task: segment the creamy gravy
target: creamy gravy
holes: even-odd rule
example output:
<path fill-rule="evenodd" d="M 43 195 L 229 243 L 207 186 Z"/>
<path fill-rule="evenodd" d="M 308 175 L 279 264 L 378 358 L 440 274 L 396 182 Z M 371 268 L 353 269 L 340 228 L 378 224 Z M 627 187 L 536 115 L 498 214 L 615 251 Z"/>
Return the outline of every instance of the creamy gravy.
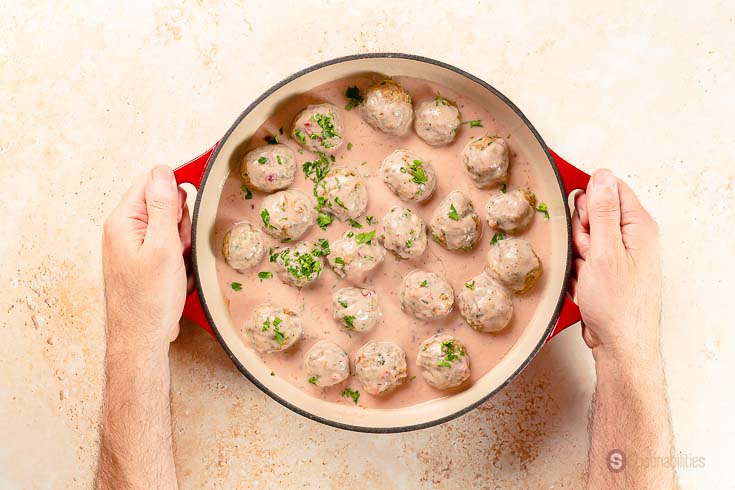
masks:
<path fill-rule="evenodd" d="M 347 387 L 360 391 L 359 406 L 375 408 L 396 408 L 414 405 L 450 395 L 458 390 L 436 390 L 424 382 L 415 363 L 419 344 L 436 333 L 447 332 L 459 338 L 465 345 L 471 360 L 472 376 L 465 388 L 491 370 L 514 344 L 533 315 L 539 296 L 545 291 L 546 277 L 542 277 L 530 294 L 513 297 L 514 309 L 512 323 L 498 334 L 480 333 L 469 327 L 459 313 L 456 303 L 450 315 L 438 321 L 421 321 L 402 311 L 400 305 L 400 285 L 406 274 L 417 268 L 442 274 L 451 284 L 456 295 L 467 281 L 484 269 L 493 231 L 487 224 L 485 206 L 490 196 L 500 191 L 500 187 L 480 189 L 474 186 L 461 160 L 461 151 L 470 138 L 487 134 L 506 137 L 510 151 L 510 173 L 508 188 L 531 187 L 541 203 L 548 197 L 540 193 L 525 157 L 515 147 L 512 135 L 478 104 L 444 86 L 411 77 L 395 77 L 411 94 L 414 104 L 439 93 L 445 98 L 457 102 L 462 121 L 481 120 L 483 127 L 473 127 L 462 123 L 453 144 L 433 148 L 417 137 L 412 129 L 402 138 L 383 134 L 364 122 L 358 109 L 346 110 L 345 88 L 356 84 L 362 92 L 379 77 L 359 76 L 327 83 L 284 103 L 244 146 L 238 164 L 245 151 L 263 145 L 267 137 L 273 135 L 297 152 L 298 171 L 292 186 L 312 195 L 313 183 L 305 178 L 301 168 L 303 161 L 313 161 L 316 155 L 306 150 L 299 154 L 297 142 L 288 138 L 294 116 L 310 103 L 329 102 L 339 107 L 344 129 L 344 143 L 335 156 L 337 165 L 353 169 L 366 178 L 369 194 L 367 214 L 375 218 L 373 225 L 367 225 L 364 214 L 358 220 L 364 227 L 354 232 L 379 231 L 379 222 L 393 205 L 409 207 L 428 225 L 434 210 L 450 191 L 459 190 L 469 196 L 483 223 L 483 237 L 471 252 L 447 251 L 429 237 L 428 250 L 419 258 L 398 261 L 392 253 L 358 285 L 340 278 L 326 265 L 318 281 L 300 290 L 282 283 L 277 277 L 267 253 L 259 265 L 241 274 L 225 264 L 221 250 L 224 233 L 236 222 L 247 221 L 262 228 L 259 210 L 264 194 L 253 190 L 253 198 L 246 201 L 238 168 L 234 168 L 223 186 L 217 215 L 214 247 L 217 254 L 217 271 L 222 293 L 229 304 L 233 321 L 240 329 L 256 306 L 268 302 L 294 310 L 303 319 L 304 337 L 286 352 L 260 356 L 273 372 L 309 394 L 332 402 L 352 404 L 352 399 L 342 397 L 341 392 Z M 392 392 L 373 397 L 364 391 L 355 377 L 330 388 L 320 388 L 309 384 L 303 366 L 303 356 L 313 344 L 324 339 L 333 340 L 345 350 L 352 361 L 356 351 L 369 340 L 397 342 L 407 352 L 409 380 Z M 421 203 L 403 202 L 389 190 L 377 174 L 381 161 L 398 147 L 412 150 L 435 167 L 438 185 L 431 199 Z M 372 331 L 347 333 L 332 316 L 332 292 L 353 285 L 369 288 L 377 292 L 382 313 L 381 320 Z M 550 264 L 550 226 L 538 212 L 529 230 L 521 235 L 531 243 L 544 265 Z M 349 223 L 336 220 L 324 231 L 315 224 L 299 239 L 315 241 L 324 237 L 331 243 L 351 228 Z M 272 278 L 260 280 L 257 275 L 261 270 L 274 272 Z M 268 236 L 266 246 L 280 246 L 280 241 Z M 242 283 L 242 291 L 233 291 L 229 285 L 234 281 Z"/>

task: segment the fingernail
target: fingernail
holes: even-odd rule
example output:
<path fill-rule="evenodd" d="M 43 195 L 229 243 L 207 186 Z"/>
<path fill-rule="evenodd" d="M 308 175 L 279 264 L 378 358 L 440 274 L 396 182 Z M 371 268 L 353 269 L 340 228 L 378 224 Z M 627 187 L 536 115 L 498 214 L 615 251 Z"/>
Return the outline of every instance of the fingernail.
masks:
<path fill-rule="evenodd" d="M 612 172 L 608 170 L 600 170 L 594 174 L 593 182 L 594 188 L 611 188 L 615 187 L 616 183 L 616 178 Z"/>
<path fill-rule="evenodd" d="M 173 173 L 170 167 L 163 166 L 158 166 L 153 171 L 153 176 L 156 181 L 163 183 L 168 183 L 172 182 L 173 178 Z"/>

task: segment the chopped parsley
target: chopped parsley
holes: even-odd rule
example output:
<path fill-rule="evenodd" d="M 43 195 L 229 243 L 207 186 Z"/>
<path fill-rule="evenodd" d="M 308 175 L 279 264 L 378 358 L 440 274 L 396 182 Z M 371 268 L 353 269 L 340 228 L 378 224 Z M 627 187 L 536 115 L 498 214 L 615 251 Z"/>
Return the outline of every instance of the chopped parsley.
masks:
<path fill-rule="evenodd" d="M 265 164 L 269 161 L 268 160 L 266 157 L 262 156 L 257 160 L 260 165 Z"/>
<path fill-rule="evenodd" d="M 362 225 L 357 221 L 351 218 L 349 218 L 349 222 L 352 227 L 355 228 L 362 228 Z"/>
<path fill-rule="evenodd" d="M 490 243 L 493 245 L 496 245 L 497 243 L 505 238 L 503 233 L 497 232 L 493 235 L 493 236 Z"/>
<path fill-rule="evenodd" d="M 270 318 L 266 318 L 266 319 L 263 323 L 262 331 L 265 332 L 269 331 L 270 329 Z"/>
<path fill-rule="evenodd" d="M 276 158 L 278 165 L 282 165 L 282 161 L 280 155 L 277 155 Z"/>
<path fill-rule="evenodd" d="M 238 282 L 231 282 L 230 285 L 231 289 L 237 292 L 238 290 L 239 292 L 242 288 L 242 284 Z"/>
<path fill-rule="evenodd" d="M 274 320 L 274 334 L 276 342 L 280 345 L 282 345 L 287 337 L 284 332 L 280 330 Z"/>
<path fill-rule="evenodd" d="M 501 192 L 504 193 L 508 192 L 507 191 L 507 184 L 505 183 L 503 183 L 501 188 Z"/>
<path fill-rule="evenodd" d="M 366 216 L 366 221 L 368 225 L 372 225 L 374 220 L 374 217 L 370 215 Z"/>
<path fill-rule="evenodd" d="M 299 143 L 304 144 L 306 143 L 306 137 L 304 133 L 299 129 L 294 129 L 292 133 L 294 137 Z"/>
<path fill-rule="evenodd" d="M 282 322 L 281 318 L 277 317 L 273 320 L 273 325 L 277 327 L 278 326 L 282 323 Z"/>
<path fill-rule="evenodd" d="M 266 143 L 272 145 L 278 144 L 277 134 L 276 136 L 275 134 L 269 137 L 267 135 L 265 138 Z"/>
<path fill-rule="evenodd" d="M 338 302 L 343 308 L 347 308 L 349 305 L 350 304 L 346 301 L 340 299 Z"/>
<path fill-rule="evenodd" d="M 483 127 L 482 122 L 481 120 L 470 120 L 469 123 L 470 127 Z"/>
<path fill-rule="evenodd" d="M 352 149 L 353 145 L 351 142 L 348 142 L 346 147 L 349 152 Z"/>
<path fill-rule="evenodd" d="M 306 177 L 313 181 L 316 184 L 323 180 L 329 172 L 330 164 L 327 157 L 324 153 L 318 152 L 319 157 L 312 162 L 308 161 L 304 162 L 302 166 L 303 171 Z"/>
<path fill-rule="evenodd" d="M 316 385 L 318 384 L 318 381 L 319 377 L 317 376 L 310 376 L 312 377 L 308 378 L 308 382 L 311 384 Z"/>
<path fill-rule="evenodd" d="M 360 233 L 356 235 L 356 242 L 359 244 L 371 244 L 372 240 L 375 236 L 375 230 L 371 230 L 373 231 Z"/>
<path fill-rule="evenodd" d="M 330 245 L 326 239 L 321 238 L 317 240 L 317 245 L 312 252 L 312 255 L 317 256 L 325 256 L 329 255 L 330 251 Z"/>
<path fill-rule="evenodd" d="M 547 221 L 550 219 L 549 213 L 548 211 L 548 207 L 546 203 L 539 203 L 535 210 L 544 214 L 544 220 Z"/>
<path fill-rule="evenodd" d="M 295 250 L 291 256 L 291 249 L 286 249 L 279 254 L 279 257 L 288 272 L 295 278 L 306 278 L 311 279 L 319 276 L 322 270 L 322 266 L 320 262 L 314 258 L 319 256 L 324 251 L 321 249 L 316 249 L 310 253 L 306 253 L 302 254 Z"/>
<path fill-rule="evenodd" d="M 343 266 L 345 265 L 345 263 L 342 257 L 336 257 L 334 261 L 335 263 L 335 264 Z"/>
<path fill-rule="evenodd" d="M 347 208 L 343 201 L 337 196 L 336 195 L 334 201 L 335 199 L 336 204 L 345 209 L 347 209 Z"/>
<path fill-rule="evenodd" d="M 445 357 L 437 362 L 437 366 L 444 367 L 451 367 L 451 362 L 465 356 L 465 351 L 463 347 L 457 348 L 452 340 L 442 342 L 441 347 L 442 352 Z"/>
<path fill-rule="evenodd" d="M 347 329 L 352 330 L 355 328 L 354 325 L 355 316 L 345 316 L 343 319 Z"/>
<path fill-rule="evenodd" d="M 457 211 L 454 205 L 450 203 L 450 209 L 447 215 L 449 218 L 455 221 L 459 221 L 459 216 Z"/>
<path fill-rule="evenodd" d="M 353 86 L 347 88 L 344 95 L 348 100 L 348 102 L 344 109 L 348 111 L 357 106 L 363 103 L 364 99 L 359 90 L 358 86 Z"/>
<path fill-rule="evenodd" d="M 267 228 L 276 229 L 276 227 L 270 224 L 270 215 L 267 209 L 263 209 L 260 215 L 264 225 Z"/>
<path fill-rule="evenodd" d="M 405 243 L 405 245 L 407 249 L 412 247 L 413 243 L 413 241 L 412 239 L 408 239 Z"/>
<path fill-rule="evenodd" d="M 250 189 L 244 184 L 241 185 L 241 189 L 245 194 L 245 199 L 248 200 L 252 199 L 253 197 L 253 195 Z"/>
<path fill-rule="evenodd" d="M 423 280 L 420 284 L 421 287 L 427 287 L 428 283 L 428 281 L 427 280 Z"/>
<path fill-rule="evenodd" d="M 271 278 L 273 274 L 269 271 L 262 271 L 258 273 L 258 278 L 262 280 Z"/>
<path fill-rule="evenodd" d="M 464 286 L 471 290 L 475 290 L 475 280 L 471 280 L 473 281 L 470 283 L 465 283 Z"/>
<path fill-rule="evenodd" d="M 448 103 L 446 99 L 444 98 L 439 94 L 437 94 L 435 98 L 435 106 L 437 106 L 438 107 L 440 103 L 446 106 Z"/>
<path fill-rule="evenodd" d="M 421 160 L 415 159 L 410 166 L 412 177 L 412 181 L 417 184 L 423 184 L 428 182 L 428 178 L 423 168 L 423 163 Z"/>
<path fill-rule="evenodd" d="M 325 115 L 316 113 L 311 116 L 311 121 L 316 122 L 322 130 L 321 133 L 312 133 L 310 136 L 311 139 L 320 139 L 320 142 L 323 147 L 328 148 L 334 146 L 326 140 L 339 136 L 338 135 L 335 130 L 333 119 L 333 115 Z"/>
<path fill-rule="evenodd" d="M 323 230 L 325 230 L 333 221 L 333 217 L 330 215 L 322 211 L 319 211 L 317 219 L 317 223 L 319 227 Z"/>
<path fill-rule="evenodd" d="M 357 405 L 360 395 L 359 391 L 355 390 L 353 390 L 350 388 L 346 388 L 346 389 L 342 391 L 341 396 L 347 398 L 352 398 L 353 402 Z"/>

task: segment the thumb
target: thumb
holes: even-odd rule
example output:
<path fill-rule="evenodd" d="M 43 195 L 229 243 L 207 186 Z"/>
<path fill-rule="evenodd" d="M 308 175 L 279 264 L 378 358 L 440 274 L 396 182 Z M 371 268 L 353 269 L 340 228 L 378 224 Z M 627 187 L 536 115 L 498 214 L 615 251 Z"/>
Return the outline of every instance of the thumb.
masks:
<path fill-rule="evenodd" d="M 621 226 L 621 215 L 620 200 L 618 192 L 617 180 L 613 173 L 606 169 L 600 169 L 593 174 L 587 189 L 587 208 L 590 231 L 590 249 L 598 251 L 603 251 L 613 246 L 622 245 Z"/>
<path fill-rule="evenodd" d="M 178 228 L 178 211 L 179 207 L 178 190 L 172 170 L 166 166 L 158 166 L 153 169 L 146 184 L 145 191 L 145 200 L 148 217 L 147 229 L 144 243 L 155 245 L 165 243 L 175 243 L 179 241 Z"/>

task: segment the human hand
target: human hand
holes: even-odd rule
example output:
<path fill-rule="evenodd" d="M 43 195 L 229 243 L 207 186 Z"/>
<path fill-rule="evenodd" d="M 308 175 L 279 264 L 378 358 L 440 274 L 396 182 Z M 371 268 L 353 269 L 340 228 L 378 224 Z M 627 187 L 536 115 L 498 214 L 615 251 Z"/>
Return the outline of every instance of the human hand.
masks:
<path fill-rule="evenodd" d="M 137 179 L 107 219 L 104 226 L 102 255 L 107 315 L 107 336 L 108 350 L 112 349 L 126 351 L 150 347 L 167 349 L 169 343 L 178 335 L 179 327 L 178 322 L 182 313 L 187 291 L 187 280 L 184 256 L 191 244 L 191 225 L 184 191 L 177 187 L 172 169 L 160 165 Z"/>
<path fill-rule="evenodd" d="M 609 355 L 618 361 L 637 356 L 648 357 L 659 354 L 661 295 L 661 275 L 658 226 L 648 212 L 644 209 L 631 189 L 608 170 L 598 170 L 593 175 L 586 191 L 575 195 L 575 210 L 572 220 L 573 241 L 575 249 L 574 276 L 571 292 L 576 296 L 583 319 L 583 338 L 597 360 L 601 354 Z"/>

